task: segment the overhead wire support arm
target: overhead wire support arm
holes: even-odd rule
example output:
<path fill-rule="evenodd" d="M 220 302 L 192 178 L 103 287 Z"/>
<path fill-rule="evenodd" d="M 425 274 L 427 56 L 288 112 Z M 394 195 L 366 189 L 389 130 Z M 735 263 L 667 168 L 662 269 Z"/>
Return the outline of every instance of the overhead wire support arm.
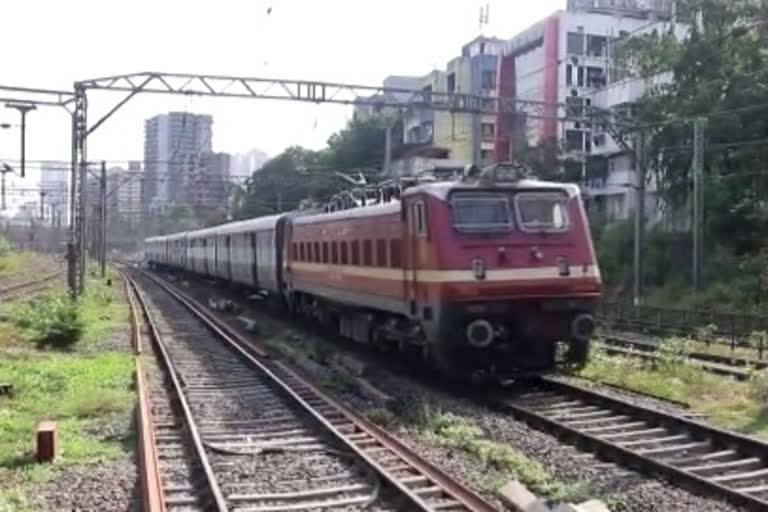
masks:
<path fill-rule="evenodd" d="M 495 115 L 499 112 L 518 113 L 537 119 L 580 120 L 569 114 L 565 104 L 489 96 L 415 90 L 318 81 L 276 79 L 257 77 L 150 72 L 141 72 L 79 81 L 76 85 L 85 89 L 123 91 L 135 94 L 139 92 L 162 94 L 184 94 L 188 95 L 286 100 L 322 103 L 373 105 L 380 107 L 419 108 L 434 110 Z M 606 118 L 611 113 L 592 107 L 584 108 L 586 116 Z M 128 96 L 90 129 L 90 133 L 132 97 Z M 615 123 L 631 125 L 630 120 L 622 120 L 614 115 Z"/>

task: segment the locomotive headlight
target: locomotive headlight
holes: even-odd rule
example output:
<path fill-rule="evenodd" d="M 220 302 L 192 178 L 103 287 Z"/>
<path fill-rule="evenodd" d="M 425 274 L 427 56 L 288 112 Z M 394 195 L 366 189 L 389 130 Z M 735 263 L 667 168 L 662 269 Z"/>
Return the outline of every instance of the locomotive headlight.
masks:
<path fill-rule="evenodd" d="M 476 258 L 472 260 L 472 267 L 475 278 L 479 280 L 485 279 L 486 275 L 486 268 L 484 260 L 481 258 Z"/>
<path fill-rule="evenodd" d="M 567 259 L 564 257 L 560 257 L 556 259 L 558 270 L 560 276 L 570 276 L 570 266 Z"/>

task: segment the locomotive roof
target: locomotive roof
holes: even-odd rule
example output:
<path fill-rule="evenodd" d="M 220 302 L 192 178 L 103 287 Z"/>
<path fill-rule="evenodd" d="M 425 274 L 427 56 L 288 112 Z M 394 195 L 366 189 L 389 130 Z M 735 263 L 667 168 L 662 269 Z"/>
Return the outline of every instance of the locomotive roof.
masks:
<path fill-rule="evenodd" d="M 394 200 L 387 203 L 378 204 L 370 206 L 362 206 L 333 212 L 303 216 L 295 219 L 293 223 L 298 225 L 349 219 L 399 213 L 400 209 L 400 201 Z"/>
<path fill-rule="evenodd" d="M 501 184 L 491 187 L 500 190 L 541 189 L 556 189 L 565 191 L 570 198 L 575 197 L 579 195 L 579 189 L 577 185 L 572 184 L 537 180 L 533 179 L 523 179 L 508 185 Z M 463 183 L 460 181 L 446 181 L 444 182 L 428 183 L 408 188 L 403 193 L 404 196 L 420 193 L 426 193 L 436 197 L 442 200 L 446 200 L 448 195 L 452 190 L 457 189 L 465 190 L 478 187 L 477 185 L 469 183 Z"/>

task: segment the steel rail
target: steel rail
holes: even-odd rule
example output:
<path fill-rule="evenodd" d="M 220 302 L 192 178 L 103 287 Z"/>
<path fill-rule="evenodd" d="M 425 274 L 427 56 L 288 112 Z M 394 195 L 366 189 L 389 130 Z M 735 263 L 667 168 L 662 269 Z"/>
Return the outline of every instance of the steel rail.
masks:
<path fill-rule="evenodd" d="M 165 367 L 173 386 L 174 393 L 183 412 L 188 432 L 206 478 L 214 503 L 216 511 L 225 512 L 229 510 L 222 492 L 218 484 L 206 452 L 189 404 L 184 394 L 183 389 L 178 377 L 177 372 L 163 341 L 162 335 L 156 324 L 155 320 L 142 292 L 131 276 L 126 273 L 126 277 L 132 286 L 147 322 L 153 340 L 159 351 L 160 359 Z"/>
<path fill-rule="evenodd" d="M 692 353 L 676 356 L 665 352 L 658 347 L 648 346 L 649 344 L 621 338 L 612 337 L 602 339 L 602 344 L 597 345 L 610 355 L 619 355 L 653 362 L 666 361 L 677 359 L 687 364 L 698 367 L 706 372 L 739 380 L 746 380 L 750 378 L 749 366 L 744 359 L 744 366 L 736 366 L 730 361 L 739 361 L 739 358 L 698 353 Z M 761 369 L 768 365 L 754 365 L 754 368 Z"/>
<path fill-rule="evenodd" d="M 768 483 L 757 486 L 727 486 L 724 482 L 745 482 L 752 478 L 751 472 L 738 473 L 739 467 L 743 470 L 759 468 L 759 476 L 768 475 L 768 443 L 750 437 L 716 428 L 684 417 L 630 403 L 594 390 L 548 378 L 535 381 L 537 388 L 525 394 L 510 394 L 475 398 L 490 407 L 509 413 L 535 427 L 546 431 L 606 458 L 645 473 L 663 476 L 673 483 L 695 492 L 703 492 L 721 497 L 736 505 L 752 510 L 768 511 L 768 501 L 759 495 L 768 495 Z"/>
<path fill-rule="evenodd" d="M 135 378 L 137 394 L 137 414 L 139 465 L 142 505 L 142 511 L 147 512 L 165 512 L 166 508 L 162 490 L 162 482 L 159 470 L 159 463 L 147 383 L 141 359 L 142 349 L 139 316 L 139 307 L 137 303 L 133 288 L 127 276 L 121 272 L 125 286 L 126 295 L 128 299 L 130 312 L 132 344 L 136 355 L 135 360 Z"/>
<path fill-rule="evenodd" d="M 5 300 L 23 295 L 46 287 L 49 282 L 54 280 L 64 274 L 64 269 L 47 275 L 41 278 L 36 279 L 16 284 L 0 289 L 0 299 Z"/>
<path fill-rule="evenodd" d="M 265 357 L 266 351 L 247 341 L 230 327 L 214 318 L 203 306 L 193 299 L 187 297 L 175 287 L 151 273 L 143 273 L 182 304 L 200 320 L 247 361 L 270 378 L 331 433 L 334 437 L 368 465 L 385 481 L 422 510 L 434 510 L 418 493 L 418 489 L 412 489 L 366 450 L 371 450 L 370 442 L 363 449 L 361 440 L 351 438 L 326 417 L 330 414 L 318 412 L 320 406 L 312 405 L 308 401 L 321 403 L 323 407 L 332 410 L 355 428 L 355 434 L 363 434 L 395 455 L 414 472 L 425 477 L 433 484 L 439 487 L 448 499 L 455 501 L 459 507 L 472 512 L 489 512 L 498 510 L 472 491 L 424 459 L 380 428 L 327 395 L 285 365 Z"/>
<path fill-rule="evenodd" d="M 742 357 L 733 355 L 717 354 L 703 352 L 693 351 L 685 354 L 686 357 L 690 359 L 716 363 L 735 367 L 763 369 L 768 368 L 768 361 Z M 611 334 L 613 335 L 602 336 L 601 341 L 606 344 L 630 347 L 649 352 L 664 352 L 663 347 L 657 343 L 647 341 L 635 340 Z"/>

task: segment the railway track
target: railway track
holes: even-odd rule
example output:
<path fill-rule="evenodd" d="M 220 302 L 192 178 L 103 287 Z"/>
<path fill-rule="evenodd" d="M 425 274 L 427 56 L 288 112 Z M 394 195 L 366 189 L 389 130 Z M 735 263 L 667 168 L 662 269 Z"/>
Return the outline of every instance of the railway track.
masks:
<path fill-rule="evenodd" d="M 754 359 L 749 359 L 733 356 L 695 352 L 685 354 L 686 361 L 695 365 L 708 372 L 740 380 L 746 380 L 750 378 L 752 369 L 762 370 L 768 367 L 768 362 Z M 653 363 L 673 356 L 669 354 L 665 354 L 663 349 L 656 343 L 623 336 L 610 335 L 600 338 L 597 344 L 609 354 L 640 358 Z"/>
<path fill-rule="evenodd" d="M 749 437 L 718 429 L 681 416 L 648 408 L 569 383 L 543 377 L 527 386 L 494 396 L 478 398 L 486 405 L 511 414 L 537 428 L 554 434 L 600 456 L 644 473 L 659 475 L 677 485 L 695 492 L 715 495 L 751 510 L 768 510 L 768 444 Z"/>
<path fill-rule="evenodd" d="M 51 283 L 64 274 L 64 270 L 62 270 L 44 276 L 40 278 L 16 284 L 0 289 L 0 302 L 11 300 L 19 297 L 40 291 L 48 287 Z"/>
<path fill-rule="evenodd" d="M 215 320 L 200 305 L 180 294 L 174 287 L 151 275 L 132 272 L 125 274 L 136 291 L 137 305 L 142 309 L 143 323 L 137 320 L 137 330 L 153 340 L 158 355 L 157 364 L 148 366 L 149 396 L 151 412 L 149 431 L 141 437 L 150 445 L 142 461 L 157 462 L 157 476 L 144 476 L 145 485 L 162 487 L 145 493 L 148 499 L 153 494 L 160 510 L 225 510 L 272 511 L 337 509 L 483 511 L 496 510 L 490 504 L 421 458 L 378 427 L 331 399 L 283 364 L 269 359 L 264 353 Z"/>

